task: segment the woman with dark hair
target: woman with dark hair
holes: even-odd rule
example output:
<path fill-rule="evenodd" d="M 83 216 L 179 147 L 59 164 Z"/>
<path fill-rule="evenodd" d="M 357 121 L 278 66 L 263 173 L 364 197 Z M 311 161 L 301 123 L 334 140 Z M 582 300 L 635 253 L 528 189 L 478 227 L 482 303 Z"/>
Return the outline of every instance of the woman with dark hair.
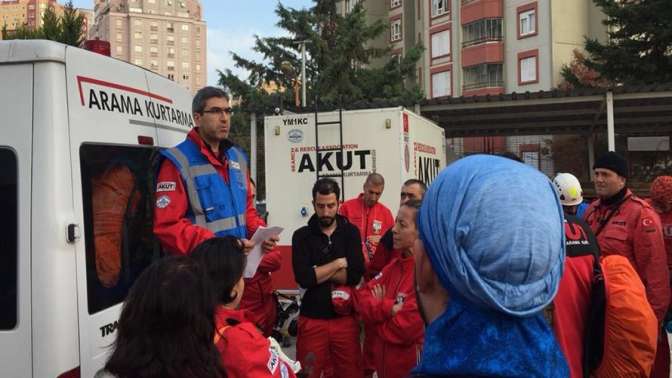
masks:
<path fill-rule="evenodd" d="M 216 313 L 214 317 L 216 326 L 215 344 L 221 355 L 221 361 L 228 377 L 295 377 L 293 367 L 293 361 L 289 360 L 282 352 L 271 347 L 270 341 L 263 336 L 258 328 L 246 318 L 244 312 L 238 309 L 245 286 L 243 274 L 246 263 L 246 256 L 244 252 L 242 243 L 234 237 L 216 237 L 205 241 L 192 252 L 191 257 L 204 267 L 211 280 L 217 307 Z"/>
<path fill-rule="evenodd" d="M 213 320 L 215 309 L 212 299 L 213 295 L 209 280 L 200 266 L 187 257 L 169 257 L 160 260 L 149 266 L 140 276 L 131 289 L 125 303 L 121 314 L 113 353 L 105 366 L 105 370 L 118 378 L 179 378 L 183 377 L 204 378 L 222 378 L 226 376 L 220 362 L 218 351 L 213 343 L 215 329 Z"/>

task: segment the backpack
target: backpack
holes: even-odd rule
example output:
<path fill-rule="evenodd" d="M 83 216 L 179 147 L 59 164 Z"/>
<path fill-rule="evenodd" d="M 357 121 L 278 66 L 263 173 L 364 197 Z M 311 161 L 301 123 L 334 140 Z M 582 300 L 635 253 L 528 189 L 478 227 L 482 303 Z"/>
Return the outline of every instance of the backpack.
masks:
<path fill-rule="evenodd" d="M 591 307 L 591 317 L 589 321 L 591 332 L 586 332 L 588 348 L 584 350 L 584 359 L 591 363 L 589 370 L 597 377 L 649 377 L 655 358 L 657 345 L 658 327 L 657 319 L 647 299 L 645 287 L 627 258 L 619 255 L 611 255 L 602 258 L 595 268 L 600 270 L 595 276 L 594 285 L 595 291 L 603 290 L 604 296 L 603 304 L 599 303 L 599 293 L 596 293 L 598 303 L 593 303 L 591 297 L 591 306 L 595 305 L 594 311 Z M 602 344 L 601 353 L 596 352 L 599 347 L 596 343 Z"/>
<path fill-rule="evenodd" d="M 648 377 L 655 359 L 657 343 L 658 325 L 657 319 L 648 301 L 643 283 L 627 258 L 619 255 L 601 256 L 599 245 L 591 228 L 581 219 L 567 214 L 565 218 L 566 254 L 568 258 L 589 255 L 593 255 L 593 274 L 588 311 L 583 338 L 583 357 L 582 364 L 584 377 Z"/>

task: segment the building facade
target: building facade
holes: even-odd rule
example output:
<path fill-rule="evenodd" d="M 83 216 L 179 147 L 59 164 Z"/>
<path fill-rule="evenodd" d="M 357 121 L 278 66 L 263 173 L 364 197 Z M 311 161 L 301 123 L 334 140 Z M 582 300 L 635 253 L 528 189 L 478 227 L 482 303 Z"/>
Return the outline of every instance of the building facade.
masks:
<path fill-rule="evenodd" d="M 531 92 L 556 88 L 562 82 L 561 67 L 573 60 L 573 49 L 583 50 L 585 36 L 606 41 L 606 28 L 602 23 L 604 15 L 590 0 L 343 0 L 337 5 L 340 12 L 345 15 L 357 2 L 362 4 L 371 20 L 382 19 L 389 24 L 388 38 L 371 42 L 377 48 L 389 47 L 392 54 L 404 55 L 405 51 L 420 42 L 425 48 L 424 54 L 417 64 L 417 82 L 427 99 L 446 97 L 493 95 L 516 92 Z M 489 153 L 513 152 L 527 163 L 536 167 L 550 176 L 554 174 L 553 153 L 553 135 L 455 138 L 447 141 L 449 153 L 457 157 L 472 153 L 484 152 Z"/>
<path fill-rule="evenodd" d="M 98 0 L 95 6 L 95 22 L 91 30 L 91 37 L 109 41 L 111 46 L 111 56 L 144 67 L 181 84 L 190 91 L 194 92 L 207 83 L 206 41 L 207 33 L 206 24 L 202 18 L 202 8 L 197 0 Z"/>
<path fill-rule="evenodd" d="M 31 29 L 35 29 L 41 27 L 44 13 L 48 7 L 52 7 L 58 17 L 62 16 L 64 8 L 63 5 L 57 3 L 56 0 L 0 0 L 0 28 L 6 27 L 9 32 L 13 31 L 24 25 Z M 93 10 L 78 8 L 76 10 L 84 16 L 83 33 L 85 38 L 89 38 L 89 33 L 90 27 L 93 23 L 94 15 Z"/>

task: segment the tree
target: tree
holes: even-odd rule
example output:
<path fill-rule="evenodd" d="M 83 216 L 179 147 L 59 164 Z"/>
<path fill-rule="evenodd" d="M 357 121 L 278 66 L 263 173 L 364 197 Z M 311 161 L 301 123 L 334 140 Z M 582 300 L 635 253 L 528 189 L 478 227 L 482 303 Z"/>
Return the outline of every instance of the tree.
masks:
<path fill-rule="evenodd" d="M 595 70 L 604 78 L 614 83 L 631 84 L 648 84 L 664 82 L 672 82 L 672 7 L 669 0 L 593 0 L 595 4 L 599 6 L 607 17 L 603 22 L 608 28 L 609 41 L 605 44 L 600 43 L 597 39 L 586 39 L 585 49 L 591 56 L 584 62 L 587 67 Z"/>
<path fill-rule="evenodd" d="M 2 31 L 2 39 L 44 39 L 51 40 L 74 46 L 79 46 L 84 38 L 83 32 L 84 16 L 77 11 L 73 5 L 71 0 L 65 4 L 63 16 L 59 17 L 56 13 L 52 6 L 47 7 L 42 18 L 42 26 L 37 29 L 29 28 L 26 24 L 12 31 L 8 31 L 5 24 Z"/>
<path fill-rule="evenodd" d="M 382 98 L 408 105 L 416 103 L 422 96 L 414 80 L 415 64 L 421 56 L 422 46 L 408 50 L 405 57 L 399 60 L 389 58 L 389 49 L 374 48 L 367 45 L 386 31 L 386 26 L 381 20 L 367 25 L 365 11 L 360 3 L 348 15 L 342 16 L 336 12 L 336 0 L 314 0 L 314 6 L 310 9 L 297 10 L 278 4 L 276 10 L 279 20 L 278 25 L 287 31 L 288 36 L 260 38 L 256 36 L 254 49 L 263 56 L 265 62 L 256 62 L 232 53 L 236 66 L 251 72 L 247 80 L 240 80 L 228 70 L 220 71 L 219 83 L 230 90 L 233 95 L 243 97 L 243 109 L 268 110 L 268 106 L 278 106 L 280 102 L 290 104 L 294 101 L 290 90 L 268 94 L 263 87 L 275 82 L 279 89 L 296 87 L 301 59 L 299 41 L 307 41 L 306 84 L 309 99 L 319 95 L 321 105 L 328 107 L 342 106 L 347 107 L 361 101 L 372 101 Z M 388 63 L 381 67 L 371 68 L 372 59 L 388 57 Z"/>
<path fill-rule="evenodd" d="M 607 87 L 610 85 L 609 81 L 601 77 L 597 71 L 586 66 L 586 58 L 584 54 L 578 50 L 573 51 L 574 59 L 567 65 L 563 65 L 561 69 L 561 74 L 564 80 L 564 81 L 560 83 L 559 88 L 564 90 L 577 88 L 579 89 L 588 88 Z"/>

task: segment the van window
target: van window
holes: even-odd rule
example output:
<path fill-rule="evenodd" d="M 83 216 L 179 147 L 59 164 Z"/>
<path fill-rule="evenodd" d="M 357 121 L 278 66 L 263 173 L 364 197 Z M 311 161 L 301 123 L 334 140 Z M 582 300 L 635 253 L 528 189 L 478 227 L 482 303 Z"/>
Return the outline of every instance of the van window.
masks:
<path fill-rule="evenodd" d="M 0 147 L 0 193 L 0 231 L 0 330 L 8 330 L 16 328 L 18 312 L 17 277 L 18 266 L 17 262 L 18 254 L 17 236 L 18 232 L 18 220 L 17 205 L 18 201 L 17 180 L 17 159 L 13 150 Z"/>
<path fill-rule="evenodd" d="M 161 256 L 160 247 L 152 232 L 153 196 L 155 168 L 154 164 L 158 149 L 148 147 L 90 144 L 83 144 L 80 148 L 84 216 L 85 228 L 88 309 L 90 314 L 106 309 L 123 301 L 136 278 L 153 261 Z"/>

